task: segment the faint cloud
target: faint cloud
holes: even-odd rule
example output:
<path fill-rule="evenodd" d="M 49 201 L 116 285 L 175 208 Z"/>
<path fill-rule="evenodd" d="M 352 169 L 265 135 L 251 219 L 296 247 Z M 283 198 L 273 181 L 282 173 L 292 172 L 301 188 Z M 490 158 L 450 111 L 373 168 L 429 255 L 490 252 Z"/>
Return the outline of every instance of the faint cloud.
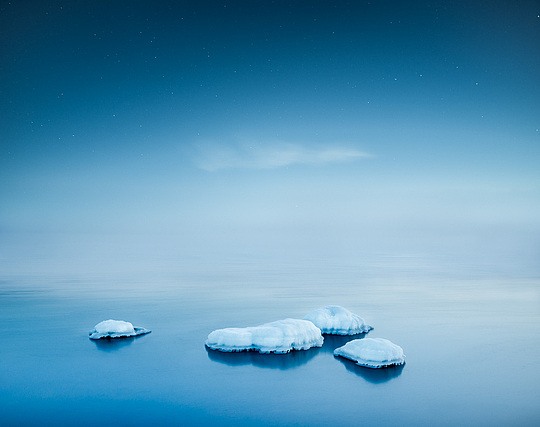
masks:
<path fill-rule="evenodd" d="M 331 163 L 348 162 L 373 156 L 359 150 L 343 146 L 327 145 L 329 146 L 320 145 L 309 147 L 305 145 L 288 143 L 268 143 L 264 144 L 232 144 L 228 145 L 206 144 L 198 147 L 196 162 L 201 169 L 208 171 L 239 168 L 246 169 L 273 169 L 297 165 L 322 165 Z"/>

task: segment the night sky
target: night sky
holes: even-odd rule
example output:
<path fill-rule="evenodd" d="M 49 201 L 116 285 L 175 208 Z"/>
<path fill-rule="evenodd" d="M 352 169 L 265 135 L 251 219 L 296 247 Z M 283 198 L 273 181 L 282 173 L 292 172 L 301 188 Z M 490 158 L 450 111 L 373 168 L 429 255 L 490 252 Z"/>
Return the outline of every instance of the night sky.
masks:
<path fill-rule="evenodd" d="M 328 1 L 94 1 L 1 1 L 0 12 L 0 237 L 49 233 L 167 236 L 185 247 L 257 250 L 285 247 L 293 253 L 306 251 L 411 250 L 428 252 L 436 247 L 455 252 L 472 244 L 479 251 L 511 247 L 514 255 L 540 256 L 540 3 L 536 1 Z M 5 242 L 2 253 L 13 250 Z"/>

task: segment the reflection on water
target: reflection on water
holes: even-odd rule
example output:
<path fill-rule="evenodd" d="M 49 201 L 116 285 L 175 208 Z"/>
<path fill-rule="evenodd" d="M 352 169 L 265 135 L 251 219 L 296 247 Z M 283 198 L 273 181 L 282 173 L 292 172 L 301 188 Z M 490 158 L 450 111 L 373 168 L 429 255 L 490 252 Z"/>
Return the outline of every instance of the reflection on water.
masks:
<path fill-rule="evenodd" d="M 363 367 L 358 365 L 354 362 L 340 357 L 336 357 L 345 367 L 348 371 L 353 373 L 371 383 L 376 384 L 385 383 L 400 376 L 404 368 L 405 364 L 383 368 L 378 368 L 378 369 Z"/>
<path fill-rule="evenodd" d="M 135 339 L 138 339 L 142 337 L 123 337 L 125 338 L 108 339 L 90 340 L 95 344 L 97 349 L 106 352 L 114 352 L 131 345 Z"/>
<path fill-rule="evenodd" d="M 344 345 L 348 342 L 355 339 L 362 339 L 368 334 L 364 333 L 363 334 L 351 335 L 324 335 L 324 344 L 322 348 L 324 352 L 333 354 L 334 350 Z"/>
<path fill-rule="evenodd" d="M 324 335 L 324 345 L 320 348 L 314 348 L 307 350 L 292 351 L 285 354 L 262 354 L 256 351 L 228 352 L 223 352 L 205 347 L 210 360 L 230 366 L 241 366 L 250 365 L 261 368 L 266 368 L 284 370 L 293 369 L 306 364 L 316 356 L 322 354 L 333 353 L 335 349 L 344 345 L 351 340 L 364 338 L 365 334 L 351 336 L 331 335 Z M 405 364 L 378 369 L 365 368 L 357 365 L 353 362 L 340 358 L 334 358 L 344 364 L 347 370 L 361 377 L 367 381 L 374 384 L 384 383 L 400 376 Z"/>
<path fill-rule="evenodd" d="M 322 347 L 318 348 L 312 348 L 308 350 L 298 350 L 283 354 L 262 354 L 256 351 L 228 352 L 223 352 L 206 348 L 209 359 L 213 361 L 225 364 L 229 366 L 238 366 L 251 365 L 262 368 L 286 370 L 296 368 L 307 363 L 316 356 L 323 353 L 332 353 L 337 348 L 354 339 L 363 338 L 366 334 L 349 336 L 333 335 L 324 335 L 324 343 Z"/>
<path fill-rule="evenodd" d="M 317 355 L 320 350 L 319 348 L 314 348 L 307 350 L 292 351 L 285 354 L 264 354 L 254 351 L 230 352 L 223 352 L 206 348 L 209 359 L 213 361 L 225 364 L 229 366 L 236 366 L 251 365 L 262 368 L 286 370 L 295 368 L 304 365 Z"/>

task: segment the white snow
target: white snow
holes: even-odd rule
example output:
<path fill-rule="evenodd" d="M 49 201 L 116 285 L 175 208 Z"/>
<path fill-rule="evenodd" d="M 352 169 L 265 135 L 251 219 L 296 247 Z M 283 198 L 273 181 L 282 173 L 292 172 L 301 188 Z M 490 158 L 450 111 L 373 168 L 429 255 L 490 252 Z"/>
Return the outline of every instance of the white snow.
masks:
<path fill-rule="evenodd" d="M 89 334 L 90 339 L 112 338 L 131 337 L 148 333 L 152 331 L 139 327 L 135 327 L 129 322 L 109 319 L 98 323 Z"/>
<path fill-rule="evenodd" d="M 321 347 L 323 343 L 323 338 L 319 329 L 312 323 L 305 320 L 289 318 L 260 325 L 255 327 L 218 329 L 210 333 L 206 342 L 206 346 L 214 350 L 219 350 L 225 352 L 237 352 L 247 350 L 255 350 L 261 353 L 286 353 L 292 350 L 306 350 L 312 347 Z"/>
<path fill-rule="evenodd" d="M 402 365 L 405 361 L 405 356 L 401 347 L 386 339 L 380 338 L 365 338 L 353 340 L 334 350 L 334 356 L 341 356 L 356 362 L 358 365 L 371 368 L 380 368 L 395 365 Z"/>
<path fill-rule="evenodd" d="M 340 306 L 334 305 L 329 305 L 322 308 L 317 309 L 307 314 L 304 319 L 310 321 L 317 326 L 321 330 L 323 334 L 348 335 L 352 335 L 366 333 L 373 329 L 373 327 L 366 324 L 361 317 Z"/>

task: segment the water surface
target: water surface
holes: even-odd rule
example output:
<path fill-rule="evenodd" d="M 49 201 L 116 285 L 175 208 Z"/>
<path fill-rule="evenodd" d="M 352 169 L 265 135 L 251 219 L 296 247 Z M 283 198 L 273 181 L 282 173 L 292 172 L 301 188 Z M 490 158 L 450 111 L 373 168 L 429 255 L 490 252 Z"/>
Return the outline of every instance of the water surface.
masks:
<path fill-rule="evenodd" d="M 132 262 L 132 268 L 105 273 L 55 268 L 43 274 L 5 274 L 0 284 L 0 322 L 3 340 L 0 355 L 0 420 L 4 425 L 47 424 L 101 425 L 105 424 L 144 425 L 151 423 L 182 425 L 329 425 L 537 425 L 540 421 L 538 402 L 540 375 L 538 365 L 540 322 L 540 280 L 532 276 L 490 275 L 483 269 L 449 269 L 441 264 L 429 268 L 425 258 L 376 256 L 355 260 L 258 258 L 253 257 L 191 258 L 158 263 L 141 258 Z M 345 343 L 349 337 L 326 337 L 324 347 L 285 355 L 227 354 L 207 350 L 203 344 L 209 332 L 220 327 L 250 326 L 287 317 L 301 317 L 309 311 L 325 304 L 340 304 L 361 315 L 376 328 L 366 336 L 387 338 L 405 348 L 405 366 L 373 371 L 333 357 L 333 349 Z M 120 319 L 154 330 L 151 334 L 133 339 L 94 342 L 88 339 L 88 331 L 99 321 L 111 318 Z"/>

